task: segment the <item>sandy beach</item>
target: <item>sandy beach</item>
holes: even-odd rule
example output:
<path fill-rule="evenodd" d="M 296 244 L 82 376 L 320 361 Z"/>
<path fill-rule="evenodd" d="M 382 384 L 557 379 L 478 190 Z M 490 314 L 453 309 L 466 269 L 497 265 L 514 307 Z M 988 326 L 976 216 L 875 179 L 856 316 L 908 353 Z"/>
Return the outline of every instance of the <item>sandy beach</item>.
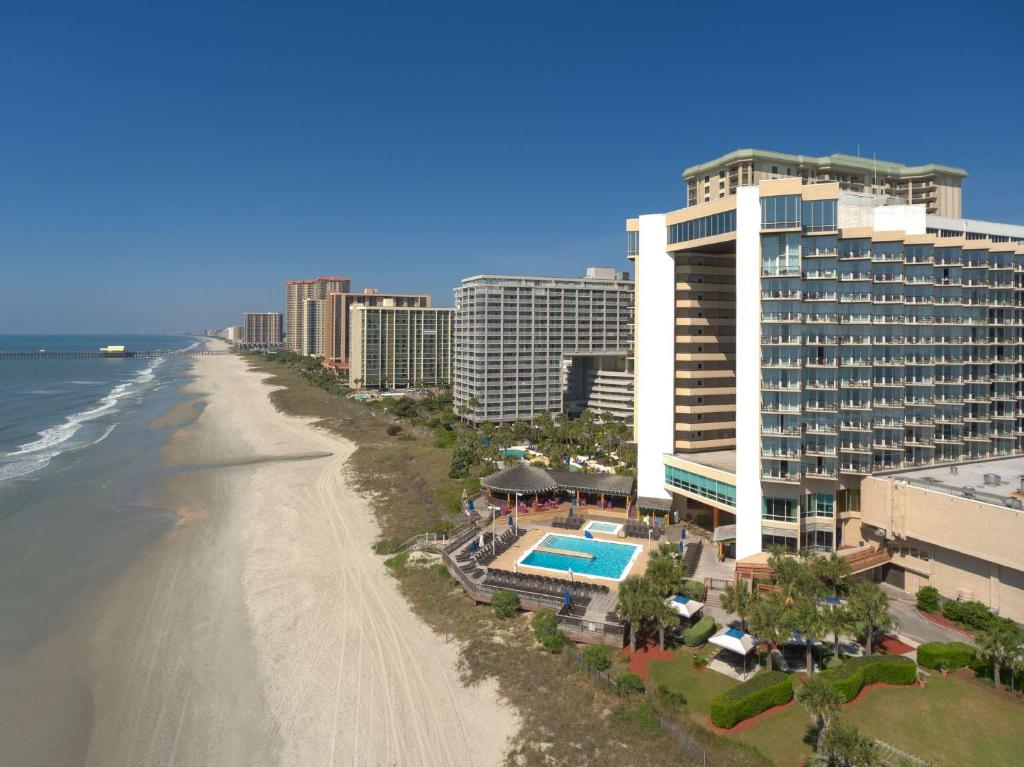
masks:
<path fill-rule="evenodd" d="M 499 765 L 518 722 L 514 711 L 499 701 L 494 683 L 464 687 L 457 671 L 458 650 L 415 618 L 371 546 L 377 533 L 369 503 L 349 489 L 345 465 L 354 445 L 300 419 L 278 413 L 267 398 L 271 389 L 238 357 L 198 358 L 187 394 L 205 404 L 197 418 L 172 436 L 163 452 L 163 463 L 180 468 L 150 501 L 175 511 L 175 526 L 137 559 L 104 595 L 91 636 L 88 669 L 92 720 L 85 765 Z"/>

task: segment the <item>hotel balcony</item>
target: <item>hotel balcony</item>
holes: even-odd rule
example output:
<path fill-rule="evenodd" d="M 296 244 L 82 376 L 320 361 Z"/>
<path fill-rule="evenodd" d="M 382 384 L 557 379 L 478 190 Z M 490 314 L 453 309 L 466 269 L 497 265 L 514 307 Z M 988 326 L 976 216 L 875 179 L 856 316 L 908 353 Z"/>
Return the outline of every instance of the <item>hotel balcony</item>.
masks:
<path fill-rule="evenodd" d="M 778 482 L 795 483 L 799 483 L 801 479 L 801 472 L 795 472 L 767 471 L 763 466 L 761 476 L 763 480 Z"/>

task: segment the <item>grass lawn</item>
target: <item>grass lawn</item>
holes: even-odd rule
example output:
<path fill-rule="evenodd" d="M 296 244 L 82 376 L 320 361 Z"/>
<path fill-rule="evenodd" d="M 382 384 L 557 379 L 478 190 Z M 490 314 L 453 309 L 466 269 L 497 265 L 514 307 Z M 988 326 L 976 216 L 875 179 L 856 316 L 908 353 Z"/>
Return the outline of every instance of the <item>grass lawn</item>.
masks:
<path fill-rule="evenodd" d="M 984 690 L 953 678 L 932 675 L 925 688 L 875 688 L 864 698 L 851 706 L 843 706 L 841 714 L 844 720 L 856 726 L 862 734 L 885 741 L 937 765 L 997 765 L 1024 764 L 1024 706 L 1008 703 Z M 755 747 L 762 753 L 770 756 L 778 767 L 796 767 L 812 754 L 813 747 L 803 741 L 809 730 L 810 721 L 806 712 L 796 705 L 730 737 Z"/>
<path fill-rule="evenodd" d="M 737 681 L 709 669 L 695 670 L 691 662 L 695 654 L 690 648 L 679 648 L 674 653 L 675 657 L 674 661 L 651 661 L 650 666 L 651 683 L 664 685 L 670 689 L 680 692 L 686 697 L 687 707 L 692 713 L 704 716 L 710 715 L 710 701 L 724 691 L 736 685 Z"/>

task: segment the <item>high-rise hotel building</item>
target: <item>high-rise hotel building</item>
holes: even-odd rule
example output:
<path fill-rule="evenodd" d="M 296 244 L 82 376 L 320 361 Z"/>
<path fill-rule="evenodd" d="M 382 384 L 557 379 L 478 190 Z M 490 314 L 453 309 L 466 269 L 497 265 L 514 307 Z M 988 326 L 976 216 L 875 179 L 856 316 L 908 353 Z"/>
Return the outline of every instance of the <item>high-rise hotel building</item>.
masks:
<path fill-rule="evenodd" d="M 242 339 L 245 344 L 264 347 L 277 345 L 281 343 L 282 335 L 282 314 L 275 312 L 263 312 L 259 313 L 245 313 L 243 317 L 243 330 Z"/>
<path fill-rule="evenodd" d="M 285 320 L 286 346 L 289 350 L 300 354 L 324 356 L 324 319 L 326 298 L 332 293 L 346 293 L 350 291 L 351 282 L 349 278 L 341 277 L 318 277 L 310 280 L 290 280 L 286 282 Z"/>
<path fill-rule="evenodd" d="M 987 459 L 1024 453 L 1024 227 L 940 215 L 932 211 L 960 211 L 959 182 L 966 172 L 934 164 L 911 170 L 893 163 L 876 164 L 908 180 L 926 169 L 938 183 L 956 188 L 955 205 L 939 196 L 894 195 L 892 185 L 865 192 L 832 173 L 802 177 L 804 165 L 771 160 L 789 173 L 738 173 L 735 185 L 729 180 L 732 154 L 700 166 L 697 203 L 668 213 L 641 216 L 627 222 L 627 252 L 636 265 L 635 434 L 638 444 L 638 494 L 710 514 L 722 526 L 735 521 L 736 557 L 743 559 L 774 545 L 825 551 L 862 542 L 860 483 L 865 477 L 881 471 Z M 725 195 L 703 193 L 714 168 L 722 169 Z"/>
<path fill-rule="evenodd" d="M 632 413 L 631 373 L 623 382 L 623 373 L 631 370 L 633 338 L 632 326 L 634 285 L 628 274 L 604 267 L 589 267 L 585 277 L 570 278 L 556 277 L 481 275 L 464 278 L 455 292 L 454 342 L 455 356 L 453 394 L 456 410 L 471 422 L 528 420 L 543 412 L 562 413 L 568 400 L 577 407 L 626 416 Z"/>
<path fill-rule="evenodd" d="M 357 293 L 347 291 L 328 294 L 323 306 L 324 310 L 323 324 L 325 365 L 337 369 L 345 369 L 349 367 L 351 340 L 349 324 L 354 306 L 431 307 L 430 294 L 406 294 L 384 293 L 374 288 L 365 288 Z"/>
<path fill-rule="evenodd" d="M 452 325 L 453 309 L 400 305 L 394 299 L 388 298 L 374 305 L 356 304 L 352 306 L 348 320 L 351 349 L 349 362 L 351 383 L 357 387 L 394 389 L 423 386 L 450 386 L 452 381 Z"/>

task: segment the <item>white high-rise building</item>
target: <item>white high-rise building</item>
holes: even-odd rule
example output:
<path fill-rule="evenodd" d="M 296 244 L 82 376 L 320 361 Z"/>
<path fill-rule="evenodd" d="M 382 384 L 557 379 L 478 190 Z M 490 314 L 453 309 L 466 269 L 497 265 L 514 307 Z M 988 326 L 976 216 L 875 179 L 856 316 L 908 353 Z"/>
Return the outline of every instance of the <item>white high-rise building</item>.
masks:
<path fill-rule="evenodd" d="M 542 412 L 563 413 L 563 400 L 573 358 L 598 356 L 619 357 L 621 365 L 603 364 L 610 374 L 617 369 L 624 371 L 631 365 L 632 343 L 633 283 L 626 272 L 591 267 L 584 278 L 486 275 L 467 277 L 455 291 L 455 343 L 454 400 L 457 411 L 472 422 L 527 420 Z M 612 400 L 609 386 L 580 387 L 580 391 L 600 394 L 605 405 Z M 624 402 L 618 410 L 631 414 L 632 403 Z"/>

